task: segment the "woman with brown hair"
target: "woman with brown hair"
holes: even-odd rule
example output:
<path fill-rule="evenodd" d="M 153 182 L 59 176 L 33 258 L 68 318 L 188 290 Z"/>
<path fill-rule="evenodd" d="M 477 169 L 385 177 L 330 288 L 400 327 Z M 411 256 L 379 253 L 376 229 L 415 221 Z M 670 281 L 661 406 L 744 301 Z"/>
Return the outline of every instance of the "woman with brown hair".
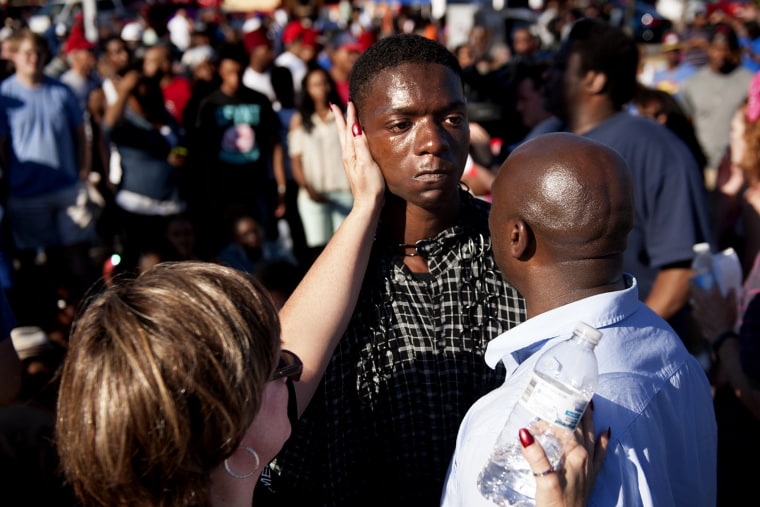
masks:
<path fill-rule="evenodd" d="M 280 328 L 275 307 L 260 283 L 235 270 L 209 263 L 161 263 L 135 279 L 118 282 L 90 304 L 74 327 L 61 381 L 56 438 L 63 470 L 84 505 L 231 505 L 236 501 L 250 505 L 254 487 L 264 466 L 273 458 L 289 435 L 287 376 L 296 379 L 302 366 L 295 354 L 280 350 Z"/>
<path fill-rule="evenodd" d="M 716 204 L 715 214 L 720 248 L 733 247 L 739 254 L 744 276 L 748 276 L 760 251 L 760 73 L 756 73 L 748 88 L 747 101 L 736 111 L 731 122 L 730 145 L 723 158 L 718 174 Z"/>

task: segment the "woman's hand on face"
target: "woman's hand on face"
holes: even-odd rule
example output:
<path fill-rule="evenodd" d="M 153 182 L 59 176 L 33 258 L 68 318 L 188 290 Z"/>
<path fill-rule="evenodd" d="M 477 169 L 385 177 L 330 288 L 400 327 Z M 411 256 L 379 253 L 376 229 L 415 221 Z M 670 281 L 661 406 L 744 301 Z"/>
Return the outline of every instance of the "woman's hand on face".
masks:
<path fill-rule="evenodd" d="M 350 102 L 347 108 L 347 114 L 345 120 L 340 108 L 334 105 L 330 106 L 337 124 L 343 157 L 343 162 L 354 199 L 354 206 L 367 204 L 373 207 L 382 205 L 384 201 L 385 182 L 380 168 L 371 155 L 366 138 L 359 124 L 354 104 Z"/>
<path fill-rule="evenodd" d="M 521 430 L 520 439 L 522 443 L 522 451 L 536 478 L 536 507 L 585 507 L 592 491 L 595 479 L 600 470 L 606 454 L 610 436 L 609 429 L 595 439 L 592 413 L 593 409 L 590 405 L 575 431 L 560 431 L 556 434 L 563 446 L 563 467 L 559 470 L 551 472 L 551 465 L 542 447 L 533 437 L 527 429 Z"/>

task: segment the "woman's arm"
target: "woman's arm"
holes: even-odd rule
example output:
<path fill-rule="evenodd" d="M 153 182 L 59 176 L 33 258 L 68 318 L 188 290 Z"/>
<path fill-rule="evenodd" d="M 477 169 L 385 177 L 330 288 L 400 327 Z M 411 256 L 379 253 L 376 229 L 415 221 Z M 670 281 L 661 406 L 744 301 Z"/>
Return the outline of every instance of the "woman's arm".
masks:
<path fill-rule="evenodd" d="M 349 104 L 346 121 L 337 105 L 332 107 L 339 129 L 344 164 L 354 197 L 353 208 L 280 312 L 283 346 L 297 354 L 305 364 L 301 380 L 295 383 L 299 413 L 302 414 L 314 394 L 333 352 L 349 321 L 356 303 L 368 262 L 376 228 L 384 200 L 385 183 L 379 168 L 370 155 L 366 139 L 359 129 L 358 135 L 353 135 L 350 127 L 358 126 L 355 109 Z"/>
<path fill-rule="evenodd" d="M 122 120 L 127 103 L 132 91 L 137 84 L 140 78 L 140 72 L 135 70 L 129 72 L 122 77 L 115 86 L 118 93 L 116 101 L 112 104 L 107 105 L 103 117 L 103 124 L 104 128 L 111 128 Z"/>

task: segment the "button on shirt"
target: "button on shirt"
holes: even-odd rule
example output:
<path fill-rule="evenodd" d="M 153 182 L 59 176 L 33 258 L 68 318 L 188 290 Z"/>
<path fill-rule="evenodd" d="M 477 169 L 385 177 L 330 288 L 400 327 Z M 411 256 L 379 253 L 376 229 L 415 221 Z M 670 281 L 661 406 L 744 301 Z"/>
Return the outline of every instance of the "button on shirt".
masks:
<path fill-rule="evenodd" d="M 504 384 L 475 403 L 461 425 L 442 500 L 444 506 L 493 507 L 492 503 L 480 495 L 477 479 L 508 416 L 529 379 L 534 365 L 543 350 L 568 337 L 577 321 L 582 321 L 602 331 L 603 336 L 596 349 L 600 377 L 594 400 L 594 421 L 597 434 L 610 427 L 612 439 L 602 468 L 589 501 L 588 506 L 714 506 L 716 498 L 717 431 L 709 383 L 702 368 L 666 323 L 639 300 L 635 279 L 627 277 L 628 289 L 589 297 L 539 315 L 497 337 L 487 346 L 486 361 L 492 368 L 502 361 L 508 372 Z"/>

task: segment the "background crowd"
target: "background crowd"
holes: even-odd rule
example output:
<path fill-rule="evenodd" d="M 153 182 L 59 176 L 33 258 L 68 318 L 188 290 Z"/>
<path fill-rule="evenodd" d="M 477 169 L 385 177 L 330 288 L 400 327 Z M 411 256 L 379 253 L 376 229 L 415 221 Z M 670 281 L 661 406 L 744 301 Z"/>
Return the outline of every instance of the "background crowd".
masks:
<path fill-rule="evenodd" d="M 557 71 L 556 61 L 564 58 L 569 70 L 574 59 L 558 53 L 575 20 L 592 17 L 623 26 L 625 7 L 614 2 L 551 0 L 539 4 L 511 2 L 522 14 L 510 17 L 485 5 L 475 11 L 466 36 L 456 39 L 446 18 L 432 17 L 430 8 L 354 1 L 316 6 L 300 4 L 264 12 L 233 13 L 193 4 L 152 4 L 131 16 L 99 21 L 96 40 L 87 39 L 83 14 L 74 12 L 67 23 L 52 25 L 40 34 L 29 30 L 29 12 L 8 10 L 0 34 L 2 43 L 0 85 L 0 206 L 0 280 L 17 328 L 13 342 L 25 369 L 17 404 L 0 412 L 1 438 L 25 445 L 29 468 L 0 469 L 7 483 L 52 505 L 70 505 L 70 492 L 55 479 L 56 458 L 50 445 L 57 393 L 54 375 L 66 353 L 69 330 L 81 300 L 121 276 L 132 276 L 162 261 L 208 260 L 254 274 L 282 305 L 353 206 L 351 191 L 342 164 L 338 132 L 329 105 L 346 109 L 349 101 L 348 82 L 354 61 L 374 42 L 395 33 L 417 33 L 448 46 L 463 68 L 471 135 L 470 157 L 461 182 L 477 197 L 489 201 L 492 181 L 503 161 L 518 145 L 543 133 L 564 130 L 580 133 L 614 146 L 630 166 L 642 165 L 641 174 L 676 163 L 690 168 L 679 189 L 646 186 L 646 176 L 636 182 L 640 206 L 661 206 L 654 221 L 641 223 L 629 242 L 645 242 L 656 235 L 663 241 L 661 260 L 636 259 L 653 270 L 636 274 L 641 298 L 672 325 L 711 377 L 719 403 L 718 421 L 721 432 L 748 436 L 724 446 L 760 445 L 760 422 L 733 392 L 710 351 L 710 340 L 689 313 L 688 266 L 662 238 L 672 229 L 689 228 L 716 251 L 735 248 L 749 289 L 754 289 L 760 232 L 760 12 L 754 2 L 698 4 L 652 39 L 628 25 L 640 52 L 637 89 L 631 102 L 616 103 L 616 78 L 574 82 Z M 657 136 L 627 122 L 629 116 L 647 117 L 669 131 L 668 136 Z M 611 112 L 582 95 L 588 88 L 610 96 Z M 744 367 L 752 387 L 760 365 L 749 352 Z M 615 125 L 596 119 L 614 111 L 626 116 Z M 755 309 L 741 293 L 741 308 Z M 44 91 L 26 94 L 25 83 Z M 563 100 L 549 100 L 562 87 Z M 753 351 L 751 338 L 741 342 Z"/>

